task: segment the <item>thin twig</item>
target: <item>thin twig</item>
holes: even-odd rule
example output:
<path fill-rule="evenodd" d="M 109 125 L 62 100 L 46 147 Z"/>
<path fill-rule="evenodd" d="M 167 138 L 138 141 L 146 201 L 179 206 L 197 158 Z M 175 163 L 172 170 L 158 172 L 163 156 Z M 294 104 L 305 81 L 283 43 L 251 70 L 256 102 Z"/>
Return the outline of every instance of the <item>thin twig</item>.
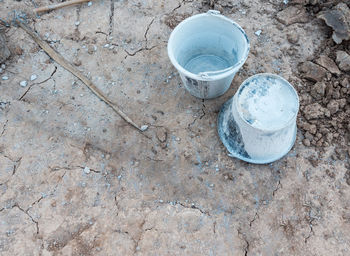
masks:
<path fill-rule="evenodd" d="M 34 12 L 38 14 L 38 13 L 47 12 L 56 9 L 62 8 L 67 6 L 74 5 L 82 3 L 92 1 L 90 0 L 74 0 L 70 1 L 67 1 L 62 3 L 54 4 L 42 7 L 36 8 L 35 7 Z"/>
<path fill-rule="evenodd" d="M 77 69 L 70 63 L 66 60 L 57 52 L 52 48 L 44 41 L 24 23 L 17 19 L 16 18 L 16 23 L 33 38 L 33 39 L 50 57 L 63 67 L 81 80 L 92 92 L 109 106 L 116 112 L 128 123 L 138 130 L 138 131 L 142 132 L 144 131 L 123 112 L 122 112 L 120 108 L 115 105 L 108 99 L 104 95 L 92 82 Z"/>

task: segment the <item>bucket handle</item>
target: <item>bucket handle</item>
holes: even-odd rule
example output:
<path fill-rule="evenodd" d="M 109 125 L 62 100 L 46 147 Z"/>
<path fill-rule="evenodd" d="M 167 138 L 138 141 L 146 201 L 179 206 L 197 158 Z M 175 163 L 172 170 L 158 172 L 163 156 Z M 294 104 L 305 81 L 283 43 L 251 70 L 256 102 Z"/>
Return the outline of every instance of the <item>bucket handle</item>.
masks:
<path fill-rule="evenodd" d="M 198 73 L 198 77 L 199 76 L 203 78 L 210 78 L 211 75 L 217 75 L 223 73 L 224 73 L 233 69 L 234 67 L 232 66 L 230 67 L 228 67 L 228 68 L 216 71 L 207 71 Z"/>

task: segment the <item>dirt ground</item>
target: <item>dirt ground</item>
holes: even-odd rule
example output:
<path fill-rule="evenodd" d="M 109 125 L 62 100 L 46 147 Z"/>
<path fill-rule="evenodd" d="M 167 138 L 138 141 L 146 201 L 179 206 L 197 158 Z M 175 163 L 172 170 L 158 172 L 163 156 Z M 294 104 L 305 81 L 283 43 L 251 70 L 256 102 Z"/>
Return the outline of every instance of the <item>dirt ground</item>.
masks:
<path fill-rule="evenodd" d="M 14 10 L 27 12 L 29 25 L 55 49 L 82 71 L 114 102 L 139 124 L 147 124 L 146 137 L 130 126 L 86 88 L 84 84 L 54 61 L 20 28 L 14 26 L 2 28 L 11 54 L 0 70 L 0 255 L 332 255 L 350 255 L 350 122 L 350 69 L 347 57 L 350 52 L 350 44 L 345 39 L 337 45 L 332 38 L 333 29 L 317 16 L 334 7 L 339 1 L 296 0 L 292 1 L 260 0 L 223 1 L 101 0 L 56 10 L 38 17 L 29 13 L 35 5 L 42 6 L 52 3 L 46 0 L 0 0 L 0 18 L 9 21 Z M 282 75 L 298 90 L 301 103 L 297 140 L 291 152 L 280 160 L 268 165 L 252 165 L 230 157 L 216 134 L 216 118 L 221 105 L 233 95 L 243 80 L 261 71 Z M 228 92 L 215 100 L 202 100 L 192 97 L 184 88 L 176 71 L 167 57 L 167 40 L 173 28 L 184 18 L 211 9 L 217 9 L 241 25 L 250 37 L 251 50 L 247 61 L 235 78 Z"/>

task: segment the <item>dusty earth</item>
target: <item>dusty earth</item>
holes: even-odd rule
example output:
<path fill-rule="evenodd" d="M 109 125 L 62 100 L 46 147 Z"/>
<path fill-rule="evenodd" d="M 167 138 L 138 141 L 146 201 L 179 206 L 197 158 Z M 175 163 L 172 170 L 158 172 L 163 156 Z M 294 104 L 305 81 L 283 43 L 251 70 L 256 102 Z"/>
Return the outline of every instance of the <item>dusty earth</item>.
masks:
<path fill-rule="evenodd" d="M 274 0 L 210 1 L 136 1 L 99 1 L 53 11 L 37 18 L 29 12 L 35 7 L 52 3 L 45 0 L 0 0 L 0 18 L 9 22 L 14 10 L 27 12 L 28 23 L 54 48 L 87 75 L 114 102 L 139 124 L 147 124 L 146 137 L 128 125 L 114 112 L 87 89 L 82 82 L 49 58 L 23 30 L 14 26 L 2 28 L 11 56 L 1 66 L 0 84 L 0 255 L 350 255 L 350 218 L 349 121 L 350 107 L 349 42 L 345 38 L 337 45 L 332 38 L 333 30 L 326 22 L 324 11 L 331 10 L 341 1 L 296 0 L 287 2 Z M 283 159 L 268 165 L 252 165 L 229 157 L 216 132 L 216 118 L 221 105 L 232 96 L 245 78 L 260 72 L 276 73 L 290 81 L 299 92 L 301 106 L 298 121 L 298 135 L 294 148 Z M 247 62 L 236 76 L 228 92 L 215 100 L 202 100 L 194 98 L 185 91 L 177 74 L 167 57 L 166 44 L 172 30 L 183 18 L 215 8 L 240 24 L 251 39 L 251 50 Z M 336 40 L 347 35 L 339 28 Z M 346 4 L 339 9 L 346 13 Z"/>

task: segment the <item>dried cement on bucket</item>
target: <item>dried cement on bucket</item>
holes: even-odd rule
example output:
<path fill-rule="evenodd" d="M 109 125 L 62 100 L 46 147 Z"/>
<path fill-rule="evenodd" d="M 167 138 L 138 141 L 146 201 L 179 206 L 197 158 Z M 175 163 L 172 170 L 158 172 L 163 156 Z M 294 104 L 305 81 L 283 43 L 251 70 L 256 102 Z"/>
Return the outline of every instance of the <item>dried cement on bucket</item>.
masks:
<path fill-rule="evenodd" d="M 283 80 L 270 76 L 259 76 L 251 80 L 243 85 L 239 92 L 237 106 L 240 113 L 244 120 L 256 128 L 264 130 L 275 130 L 284 127 L 296 114 L 298 110 L 298 100 L 295 91 Z"/>

